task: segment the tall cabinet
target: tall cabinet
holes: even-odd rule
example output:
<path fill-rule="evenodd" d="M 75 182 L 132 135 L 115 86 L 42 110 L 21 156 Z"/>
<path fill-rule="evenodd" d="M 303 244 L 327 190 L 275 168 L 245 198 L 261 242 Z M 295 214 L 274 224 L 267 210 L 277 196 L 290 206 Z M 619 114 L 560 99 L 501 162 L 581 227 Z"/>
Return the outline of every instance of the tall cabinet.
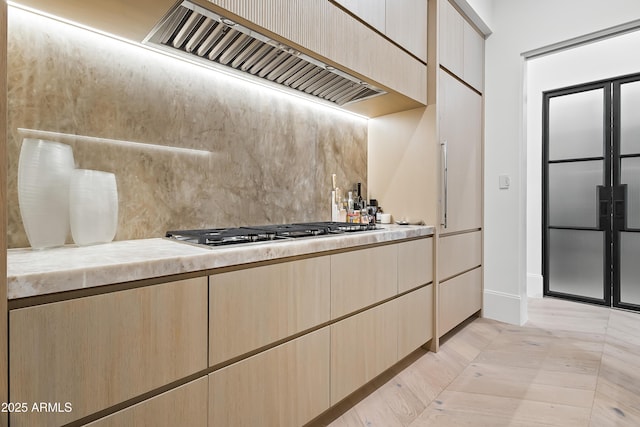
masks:
<path fill-rule="evenodd" d="M 453 4 L 446 0 L 428 0 L 428 103 L 426 107 L 375 118 L 369 121 L 369 193 L 397 220 L 422 221 L 437 225 L 434 302 L 434 337 L 440 338 L 482 308 L 483 158 L 483 121 L 484 37 Z M 432 347 L 437 351 L 438 339 Z"/>
<path fill-rule="evenodd" d="M 439 12 L 438 41 L 437 98 L 438 121 L 437 128 L 437 143 L 440 147 L 441 159 L 440 165 L 439 228 L 437 278 L 438 312 L 437 335 L 442 336 L 482 308 L 482 254 L 483 146 L 482 137 L 484 45 L 484 38 L 454 7 L 448 0 L 438 0 Z"/>

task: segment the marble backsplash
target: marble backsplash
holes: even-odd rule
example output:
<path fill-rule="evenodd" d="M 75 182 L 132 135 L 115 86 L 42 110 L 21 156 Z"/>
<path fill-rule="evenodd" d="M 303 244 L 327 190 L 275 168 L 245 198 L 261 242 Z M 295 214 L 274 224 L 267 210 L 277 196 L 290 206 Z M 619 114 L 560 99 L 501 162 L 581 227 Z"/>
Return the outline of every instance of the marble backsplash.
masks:
<path fill-rule="evenodd" d="M 367 181 L 367 125 L 366 120 L 132 45 L 10 7 L 8 33 L 8 245 L 15 248 L 28 246 L 19 211 L 17 192 L 17 164 L 23 137 L 34 137 L 68 143 L 73 149 L 77 167 L 116 173 L 120 201 L 117 240 L 164 236 L 166 230 L 330 219 L 329 198 L 332 173 L 336 173 L 340 187 Z"/>

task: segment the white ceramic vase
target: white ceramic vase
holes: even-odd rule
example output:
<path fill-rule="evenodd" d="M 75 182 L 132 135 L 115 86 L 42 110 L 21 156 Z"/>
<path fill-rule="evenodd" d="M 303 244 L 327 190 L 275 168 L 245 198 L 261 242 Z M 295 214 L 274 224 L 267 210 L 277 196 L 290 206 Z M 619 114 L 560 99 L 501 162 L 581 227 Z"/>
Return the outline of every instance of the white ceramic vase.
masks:
<path fill-rule="evenodd" d="M 72 148 L 66 144 L 36 139 L 25 138 L 22 144 L 18 167 L 18 193 L 20 210 L 23 223 L 29 242 L 34 249 L 40 249 L 64 245 L 69 232 L 69 179 L 72 171 L 75 167 Z"/>
<path fill-rule="evenodd" d="M 111 242 L 116 234 L 118 218 L 118 195 L 115 174 L 101 171 L 77 169 L 72 172 L 69 186 L 70 196 L 69 202 L 71 231 L 74 242 L 78 245 L 88 245 Z"/>

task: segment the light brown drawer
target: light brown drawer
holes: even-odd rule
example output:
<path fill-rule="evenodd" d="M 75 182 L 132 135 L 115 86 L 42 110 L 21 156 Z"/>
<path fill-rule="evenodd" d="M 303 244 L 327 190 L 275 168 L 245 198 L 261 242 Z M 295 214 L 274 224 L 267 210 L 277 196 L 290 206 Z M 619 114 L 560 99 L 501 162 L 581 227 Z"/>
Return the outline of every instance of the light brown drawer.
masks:
<path fill-rule="evenodd" d="M 439 238 L 438 267 L 438 273 L 439 281 L 444 281 L 451 277 L 481 265 L 482 261 L 482 231 L 476 231 L 467 233 L 443 237 Z"/>
<path fill-rule="evenodd" d="M 208 383 L 207 376 L 199 379 L 164 393 L 133 406 L 91 423 L 86 427 L 111 427 L 134 426 L 173 427 L 177 426 L 207 427 L 207 419 Z"/>
<path fill-rule="evenodd" d="M 398 331 L 398 359 L 402 359 L 409 354 L 432 339 L 433 335 L 433 284 L 404 295 L 398 299 L 398 316 L 399 320 Z"/>
<path fill-rule="evenodd" d="M 334 255 L 331 256 L 331 318 L 334 319 L 358 310 L 390 297 L 397 295 L 398 272 L 398 245 L 394 244 L 353 251 Z"/>
<path fill-rule="evenodd" d="M 395 299 L 331 325 L 331 405 L 335 404 L 397 362 L 398 305 Z"/>
<path fill-rule="evenodd" d="M 207 368 L 207 277 L 197 278 L 14 310 L 10 311 L 10 394 L 13 402 L 71 402 L 72 412 L 30 412 L 11 415 L 11 426 L 61 425 L 83 417 Z"/>
<path fill-rule="evenodd" d="M 439 289 L 438 297 L 439 301 L 439 336 L 443 335 L 449 331 L 482 308 L 482 268 L 480 267 L 438 285 Z"/>
<path fill-rule="evenodd" d="M 330 308 L 330 259 L 326 256 L 234 271 L 210 276 L 210 338 L 209 342 L 211 366 L 256 349 L 328 321 Z"/>
<path fill-rule="evenodd" d="M 295 427 L 303 425 L 324 411 L 329 408 L 329 347 L 330 341 L 329 328 L 326 327 L 221 369 L 209 375 L 209 426 L 270 426 Z"/>
<path fill-rule="evenodd" d="M 433 280 L 433 238 L 427 238 L 400 243 L 398 246 L 398 292 L 401 293 L 429 283 Z"/>

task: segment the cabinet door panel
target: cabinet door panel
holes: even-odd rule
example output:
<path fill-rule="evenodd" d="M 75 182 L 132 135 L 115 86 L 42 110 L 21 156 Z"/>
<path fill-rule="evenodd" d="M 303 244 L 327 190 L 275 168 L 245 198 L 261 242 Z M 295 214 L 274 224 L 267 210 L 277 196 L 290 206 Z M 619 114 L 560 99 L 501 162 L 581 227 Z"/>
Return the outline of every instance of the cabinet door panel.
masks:
<path fill-rule="evenodd" d="M 386 0 L 386 35 L 392 40 L 404 48 L 426 63 L 427 61 L 427 1 L 423 0 Z"/>
<path fill-rule="evenodd" d="M 426 284 L 433 280 L 433 238 L 428 238 L 402 243 L 398 245 L 398 292 L 401 293 Z"/>
<path fill-rule="evenodd" d="M 402 296 L 398 300 L 398 314 L 399 318 L 398 339 L 398 359 L 403 358 L 433 338 L 433 285 L 429 285 Z"/>
<path fill-rule="evenodd" d="M 482 231 L 474 232 L 442 237 L 439 239 L 438 275 L 440 281 L 446 280 L 453 276 L 481 265 L 482 261 Z"/>
<path fill-rule="evenodd" d="M 335 0 L 335 2 L 341 5 L 362 20 L 374 28 L 382 33 L 385 33 L 385 4 L 386 0 Z"/>
<path fill-rule="evenodd" d="M 209 295 L 210 307 L 210 366 L 256 349 L 310 328 L 329 320 L 330 286 L 330 260 L 327 256 L 258 267 L 212 275 L 210 279 L 210 291 Z"/>
<path fill-rule="evenodd" d="M 330 335 L 328 327 L 314 332 L 214 372 L 209 377 L 209 426 L 262 426 L 295 427 L 303 425 L 324 411 L 329 408 L 329 350 Z"/>
<path fill-rule="evenodd" d="M 463 76 L 465 81 L 477 90 L 483 92 L 484 70 L 484 39 L 468 22 L 464 21 L 464 69 Z"/>
<path fill-rule="evenodd" d="M 395 296 L 398 290 L 398 279 L 397 275 L 398 259 L 398 245 L 394 244 L 331 255 L 331 318 L 334 319 L 346 314 L 353 312 L 385 299 Z"/>
<path fill-rule="evenodd" d="M 439 79 L 440 87 L 439 111 L 440 137 L 440 142 L 446 146 L 446 195 L 442 194 L 443 204 L 441 209 L 447 218 L 447 228 L 441 227 L 441 233 L 447 233 L 481 228 L 482 222 L 481 210 L 482 202 L 482 97 L 447 73 L 441 70 Z"/>
<path fill-rule="evenodd" d="M 398 323 L 397 300 L 393 300 L 353 316 L 331 325 L 331 405 L 335 404 L 397 362 L 397 337 Z"/>
<path fill-rule="evenodd" d="M 204 377 L 145 401 L 101 419 L 86 425 L 89 427 L 111 427 L 134 426 L 172 427 L 178 426 L 207 427 L 208 379 Z"/>
<path fill-rule="evenodd" d="M 28 402 L 70 402 L 73 406 L 73 412 L 31 412 L 11 415 L 12 426 L 61 425 L 96 412 L 207 368 L 207 277 L 192 279 L 14 310 L 10 311 L 10 393 L 13 401 Z"/>
<path fill-rule="evenodd" d="M 470 316 L 482 308 L 482 267 L 476 269 L 439 284 L 439 291 L 438 295 L 439 305 L 439 336 L 443 335 L 458 325 Z"/>
<path fill-rule="evenodd" d="M 447 0 L 439 0 L 439 26 L 438 30 L 439 40 L 439 60 L 440 64 L 462 79 L 464 70 L 464 57 L 463 50 L 464 36 L 463 31 L 464 19 Z"/>

